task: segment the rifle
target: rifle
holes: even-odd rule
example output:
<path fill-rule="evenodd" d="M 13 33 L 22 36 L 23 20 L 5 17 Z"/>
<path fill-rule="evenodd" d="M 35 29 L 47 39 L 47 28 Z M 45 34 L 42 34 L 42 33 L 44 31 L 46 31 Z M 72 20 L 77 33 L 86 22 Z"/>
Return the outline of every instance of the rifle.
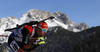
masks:
<path fill-rule="evenodd" d="M 33 21 L 26 23 L 25 23 L 21 25 L 17 25 L 19 24 L 15 25 L 18 26 L 10 29 L 5 29 L 5 31 L 12 31 L 12 30 L 20 28 L 26 25 L 33 25 L 37 24 L 41 22 L 43 22 L 50 19 L 53 20 L 51 19 L 56 18 L 52 16 L 48 18 L 40 21 L 39 22 L 37 21 Z"/>

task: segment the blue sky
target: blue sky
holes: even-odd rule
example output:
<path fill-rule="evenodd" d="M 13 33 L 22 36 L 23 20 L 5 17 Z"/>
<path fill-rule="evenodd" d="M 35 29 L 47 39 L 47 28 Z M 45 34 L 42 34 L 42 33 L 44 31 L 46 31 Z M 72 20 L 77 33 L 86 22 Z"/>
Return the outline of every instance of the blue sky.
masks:
<path fill-rule="evenodd" d="M 100 26 L 100 22 L 99 24 L 100 20 L 100 0 L 0 0 L 0 18 L 5 17 L 9 17 L 14 16 L 18 18 L 19 18 L 27 11 L 31 9 L 36 9 L 44 11 L 51 11 L 49 12 L 53 13 L 57 11 L 61 11 L 61 12 L 66 14 L 69 18 L 71 20 L 77 23 L 81 23 L 84 22 L 89 26 L 91 27 L 96 26 Z"/>

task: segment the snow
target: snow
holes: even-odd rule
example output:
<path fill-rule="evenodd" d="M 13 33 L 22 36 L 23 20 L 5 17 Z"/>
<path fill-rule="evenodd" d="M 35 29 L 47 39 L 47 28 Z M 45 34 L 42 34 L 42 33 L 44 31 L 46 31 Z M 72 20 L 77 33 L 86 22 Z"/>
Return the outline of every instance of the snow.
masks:
<path fill-rule="evenodd" d="M 57 23 L 57 24 L 65 29 L 68 29 L 68 25 L 65 25 L 65 24 L 58 21 L 54 19 L 54 22 Z"/>
<path fill-rule="evenodd" d="M 48 27 L 54 27 L 59 25 L 57 24 L 52 22 L 52 20 L 47 20 L 46 22 L 48 25 Z"/>
<path fill-rule="evenodd" d="M 79 30 L 75 28 L 74 30 L 73 28 L 73 32 L 80 32 L 82 30 Z"/>
<path fill-rule="evenodd" d="M 68 24 L 72 27 L 76 26 L 73 24 L 72 24 Z"/>
<path fill-rule="evenodd" d="M 53 31 L 55 32 L 59 29 L 57 28 Z"/>

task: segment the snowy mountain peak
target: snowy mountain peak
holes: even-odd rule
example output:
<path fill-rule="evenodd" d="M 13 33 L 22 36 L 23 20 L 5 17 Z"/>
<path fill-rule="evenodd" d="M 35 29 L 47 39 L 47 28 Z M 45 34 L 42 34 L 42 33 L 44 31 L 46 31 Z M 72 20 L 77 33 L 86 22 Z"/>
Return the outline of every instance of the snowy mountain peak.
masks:
<path fill-rule="evenodd" d="M 60 13 L 62 12 L 58 11 L 53 14 L 53 15 L 57 17 L 59 20 L 60 22 L 61 20 L 64 24 L 68 24 L 71 23 L 70 19 L 68 17 L 65 13 Z"/>
<path fill-rule="evenodd" d="M 11 34 L 8 32 L 4 32 L 5 29 L 16 27 L 16 24 L 20 24 L 18 25 L 25 23 L 25 22 L 34 21 L 39 21 L 47 18 L 51 16 L 55 16 L 55 19 L 53 20 L 48 20 L 46 21 L 49 27 L 50 28 L 58 26 L 62 26 L 61 27 L 70 31 L 78 32 L 79 31 L 89 28 L 89 26 L 84 23 L 79 23 L 81 24 L 73 22 L 72 22 L 65 13 L 63 13 L 59 11 L 56 12 L 52 14 L 51 12 L 47 11 L 43 11 L 35 9 L 32 9 L 23 14 L 21 18 L 17 18 L 13 16 L 11 17 L 1 18 L 0 21 L 0 28 L 1 34 L 0 32 L 1 36 L 3 34 L 7 35 Z"/>

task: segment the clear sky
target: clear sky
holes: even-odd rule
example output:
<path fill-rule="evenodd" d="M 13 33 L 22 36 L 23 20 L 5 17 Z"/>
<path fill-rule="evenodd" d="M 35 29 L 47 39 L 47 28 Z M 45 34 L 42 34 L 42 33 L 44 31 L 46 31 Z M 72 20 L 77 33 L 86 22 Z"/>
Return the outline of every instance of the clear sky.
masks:
<path fill-rule="evenodd" d="M 5 17 L 9 17 L 14 16 L 18 18 L 19 18 L 26 12 L 31 9 L 36 9 L 44 11 L 51 11 L 49 12 L 53 13 L 57 11 L 61 11 L 62 13 L 66 13 L 66 14 L 69 18 L 71 20 L 74 22 L 79 23 L 85 22 L 87 25 L 91 27 L 96 26 L 100 26 L 100 0 L 0 0 L 0 18 Z"/>

